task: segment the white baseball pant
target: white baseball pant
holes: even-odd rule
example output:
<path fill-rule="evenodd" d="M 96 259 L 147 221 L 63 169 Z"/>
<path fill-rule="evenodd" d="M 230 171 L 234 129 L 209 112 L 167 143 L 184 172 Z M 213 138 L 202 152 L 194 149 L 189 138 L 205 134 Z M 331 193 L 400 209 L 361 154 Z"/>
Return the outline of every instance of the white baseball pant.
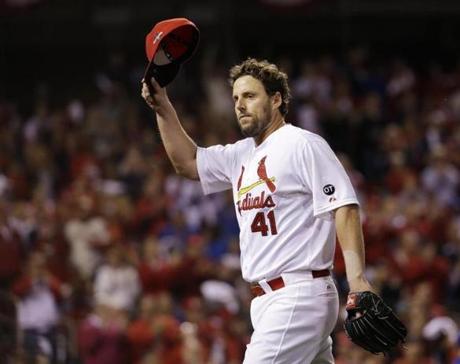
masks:
<path fill-rule="evenodd" d="M 251 319 L 254 330 L 250 342 L 247 346 L 243 364 L 330 364 L 335 362 L 332 353 L 332 340 L 330 336 L 335 326 L 338 316 L 339 303 L 337 289 L 331 276 L 314 278 L 306 276 L 306 272 L 282 274 L 286 286 L 277 290 L 254 298 L 251 303 Z M 270 290 L 269 286 L 264 291 Z"/>

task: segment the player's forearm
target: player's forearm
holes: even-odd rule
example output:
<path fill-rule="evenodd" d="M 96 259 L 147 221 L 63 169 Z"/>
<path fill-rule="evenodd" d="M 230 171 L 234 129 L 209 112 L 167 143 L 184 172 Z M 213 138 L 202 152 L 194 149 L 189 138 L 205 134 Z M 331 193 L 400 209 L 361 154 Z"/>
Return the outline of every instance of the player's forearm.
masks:
<path fill-rule="evenodd" d="M 149 107 L 156 112 L 158 125 L 165 149 L 177 173 L 191 179 L 198 179 L 198 175 L 196 163 L 196 158 L 197 146 L 187 134 L 180 123 L 176 112 L 169 99 L 165 88 L 160 87 L 153 77 L 149 81 L 142 80 L 142 87 L 141 94 Z M 150 89 L 147 83 L 148 81 L 150 85 Z"/>
<path fill-rule="evenodd" d="M 158 127 L 159 127 L 160 133 L 165 149 L 172 164 L 176 172 L 177 173 L 185 177 L 198 180 L 198 175 L 196 165 L 196 157 L 197 147 L 193 140 L 191 139 L 183 128 L 179 120 L 176 112 L 172 105 L 168 101 L 168 104 L 156 110 Z"/>
<path fill-rule="evenodd" d="M 336 229 L 339 242 L 344 256 L 347 278 L 351 291 L 356 291 L 369 290 L 370 288 L 364 274 L 365 266 L 365 251 L 361 223 L 359 213 L 359 209 L 357 205 L 347 205 L 336 210 L 335 217 Z"/>

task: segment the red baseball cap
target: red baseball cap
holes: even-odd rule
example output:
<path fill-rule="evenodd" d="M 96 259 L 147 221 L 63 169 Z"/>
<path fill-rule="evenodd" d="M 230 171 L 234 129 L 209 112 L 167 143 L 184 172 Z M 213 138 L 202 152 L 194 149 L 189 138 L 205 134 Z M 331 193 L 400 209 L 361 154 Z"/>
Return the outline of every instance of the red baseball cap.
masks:
<path fill-rule="evenodd" d="M 199 31 L 195 24 L 186 18 L 173 18 L 158 22 L 147 35 L 145 41 L 145 46 L 147 58 L 149 62 L 144 75 L 144 79 L 149 80 L 153 76 L 162 88 L 170 83 L 176 76 L 180 68 L 181 64 L 192 56 L 198 44 L 199 38 Z"/>

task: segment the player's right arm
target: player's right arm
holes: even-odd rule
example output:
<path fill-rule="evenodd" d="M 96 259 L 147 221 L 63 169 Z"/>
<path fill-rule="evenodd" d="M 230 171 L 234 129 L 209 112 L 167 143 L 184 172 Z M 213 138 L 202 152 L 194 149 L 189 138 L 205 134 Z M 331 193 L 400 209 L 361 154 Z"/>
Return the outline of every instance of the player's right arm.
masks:
<path fill-rule="evenodd" d="M 189 136 L 183 128 L 180 122 L 175 109 L 170 101 L 165 88 L 161 88 L 157 82 L 152 77 L 151 81 L 153 93 L 150 92 L 145 79 L 142 83 L 142 96 L 150 108 L 155 111 L 157 117 L 157 121 L 161 137 L 168 156 L 176 172 L 180 175 L 195 180 L 199 179 L 196 160 L 197 146 L 193 140 Z"/>

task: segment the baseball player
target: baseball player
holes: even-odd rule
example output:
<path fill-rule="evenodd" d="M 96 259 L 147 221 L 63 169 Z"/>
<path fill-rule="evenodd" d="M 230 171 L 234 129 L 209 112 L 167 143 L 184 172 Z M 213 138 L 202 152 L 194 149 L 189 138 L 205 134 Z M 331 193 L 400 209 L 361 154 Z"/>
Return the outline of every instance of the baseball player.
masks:
<path fill-rule="evenodd" d="M 233 144 L 212 146 L 207 148 L 198 147 L 184 131 L 166 92 L 153 78 L 143 82 L 142 96 L 156 113 L 158 125 L 166 151 L 177 173 L 188 178 L 200 181 L 205 194 L 232 189 L 236 214 L 240 228 L 241 265 L 243 278 L 248 282 L 255 297 L 251 304 L 251 319 L 254 330 L 245 354 L 244 364 L 289 363 L 333 363 L 331 334 L 337 321 L 339 304 L 337 291 L 331 273 L 337 234 L 343 251 L 350 291 L 363 291 L 372 290 L 364 275 L 364 247 L 357 198 L 346 172 L 325 140 L 319 136 L 285 122 L 290 96 L 287 75 L 279 70 L 276 65 L 254 59 L 248 59 L 230 70 L 235 112 L 240 128 L 246 138 Z M 151 82 L 152 94 L 145 82 Z"/>

